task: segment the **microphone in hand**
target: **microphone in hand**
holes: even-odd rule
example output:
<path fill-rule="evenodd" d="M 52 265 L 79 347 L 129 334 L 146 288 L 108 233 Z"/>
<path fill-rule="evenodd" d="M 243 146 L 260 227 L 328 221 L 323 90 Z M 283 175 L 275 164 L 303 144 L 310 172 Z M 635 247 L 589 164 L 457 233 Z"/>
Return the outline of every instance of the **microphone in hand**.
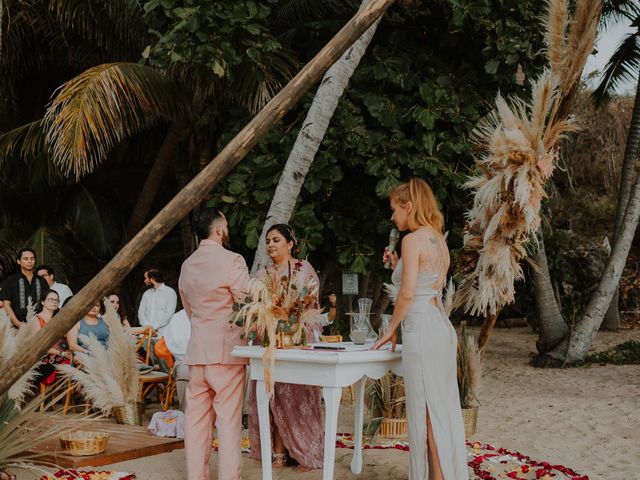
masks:
<path fill-rule="evenodd" d="M 384 268 L 389 269 L 391 268 L 391 255 L 395 250 L 398 241 L 400 236 L 399 229 L 393 228 L 389 235 L 389 243 L 385 253 L 390 257 L 384 264 Z"/>

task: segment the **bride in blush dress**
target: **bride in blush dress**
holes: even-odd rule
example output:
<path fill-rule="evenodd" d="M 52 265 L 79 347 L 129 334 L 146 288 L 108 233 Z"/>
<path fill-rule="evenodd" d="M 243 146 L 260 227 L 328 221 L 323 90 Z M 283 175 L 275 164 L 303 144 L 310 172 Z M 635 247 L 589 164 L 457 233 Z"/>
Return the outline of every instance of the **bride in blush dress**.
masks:
<path fill-rule="evenodd" d="M 402 260 L 394 253 L 385 252 L 383 261 L 390 260 L 393 269 L 392 282 L 399 289 L 389 331 L 373 348 L 378 349 L 390 341 L 394 350 L 397 342 L 397 328 L 402 324 L 402 352 L 406 399 L 407 419 L 410 449 L 410 480 L 468 480 L 467 455 L 457 382 L 456 360 L 457 342 L 456 333 L 444 310 L 441 293 L 450 263 L 449 253 L 443 234 L 443 218 L 431 189 L 422 179 L 413 179 L 397 187 L 390 194 L 392 220 L 400 231 L 410 231 L 402 241 Z"/>

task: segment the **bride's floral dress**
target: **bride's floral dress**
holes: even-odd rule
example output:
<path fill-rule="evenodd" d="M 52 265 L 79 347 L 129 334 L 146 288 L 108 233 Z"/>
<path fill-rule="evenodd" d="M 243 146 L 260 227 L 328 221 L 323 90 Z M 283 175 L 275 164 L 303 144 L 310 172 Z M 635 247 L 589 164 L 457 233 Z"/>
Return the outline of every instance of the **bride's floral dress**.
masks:
<path fill-rule="evenodd" d="M 318 387 L 284 383 L 276 383 L 270 403 L 271 425 L 276 426 L 290 457 L 305 467 L 316 469 L 322 468 L 324 452 L 324 432 L 321 409 L 321 389 Z M 250 386 L 249 405 L 249 430 L 251 450 L 250 457 L 259 460 L 261 459 L 261 447 L 256 398 L 256 382 L 252 381 Z M 319 285 L 318 277 L 310 263 L 305 260 L 295 260 L 291 262 L 296 273 L 294 277 L 298 288 L 302 289 L 310 280 L 314 280 Z M 306 339 L 314 339 L 313 330 L 320 327 L 314 326 L 306 329 Z M 257 279 L 271 273 L 262 268 L 257 275 Z"/>

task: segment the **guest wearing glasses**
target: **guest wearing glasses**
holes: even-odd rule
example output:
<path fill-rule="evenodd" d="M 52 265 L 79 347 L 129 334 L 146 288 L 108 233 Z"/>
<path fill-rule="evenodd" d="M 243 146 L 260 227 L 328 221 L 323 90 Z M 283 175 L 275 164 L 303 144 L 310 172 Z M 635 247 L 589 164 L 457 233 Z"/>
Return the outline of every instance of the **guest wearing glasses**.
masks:
<path fill-rule="evenodd" d="M 38 373 L 36 380 L 44 385 L 48 385 L 54 382 L 56 378 L 56 365 L 60 364 L 69 363 L 71 356 L 65 341 L 62 337 L 56 344 L 52 346 L 42 358 L 41 362 L 37 369 Z M 45 299 L 41 302 L 42 310 L 36 317 L 39 329 L 44 328 L 53 318 L 59 309 L 59 296 L 57 292 L 53 290 L 49 290 L 45 295 Z"/>

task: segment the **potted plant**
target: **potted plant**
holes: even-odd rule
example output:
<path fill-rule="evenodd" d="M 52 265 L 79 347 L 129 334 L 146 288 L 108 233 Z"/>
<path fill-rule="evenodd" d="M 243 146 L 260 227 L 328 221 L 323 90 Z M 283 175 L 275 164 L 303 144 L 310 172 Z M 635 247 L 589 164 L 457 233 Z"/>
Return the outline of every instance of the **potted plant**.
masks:
<path fill-rule="evenodd" d="M 139 401 L 139 369 L 136 354 L 136 340 L 122 325 L 113 307 L 110 302 L 104 301 L 106 311 L 103 317 L 109 328 L 109 338 L 106 348 L 95 337 L 89 336 L 86 340 L 88 353 L 79 353 L 75 355 L 81 368 L 68 365 L 62 365 L 58 368 L 71 380 L 76 382 L 82 387 L 84 395 L 94 407 L 106 414 L 113 413 L 119 423 L 138 425 L 142 424 L 143 405 Z"/>
<path fill-rule="evenodd" d="M 366 395 L 367 403 L 373 417 L 367 425 L 367 435 L 372 436 L 379 431 L 380 435 L 390 438 L 400 438 L 406 436 L 407 430 L 406 410 L 404 382 L 403 377 L 390 373 L 388 373 L 380 379 L 370 381 L 366 388 Z"/>
<path fill-rule="evenodd" d="M 479 349 L 473 336 L 467 334 L 465 321 L 461 324 L 461 333 L 458 341 L 457 356 L 457 377 L 460 400 L 465 430 L 465 436 L 468 437 L 476 433 L 478 408 L 477 394 L 479 386 L 481 371 L 481 357 Z"/>

